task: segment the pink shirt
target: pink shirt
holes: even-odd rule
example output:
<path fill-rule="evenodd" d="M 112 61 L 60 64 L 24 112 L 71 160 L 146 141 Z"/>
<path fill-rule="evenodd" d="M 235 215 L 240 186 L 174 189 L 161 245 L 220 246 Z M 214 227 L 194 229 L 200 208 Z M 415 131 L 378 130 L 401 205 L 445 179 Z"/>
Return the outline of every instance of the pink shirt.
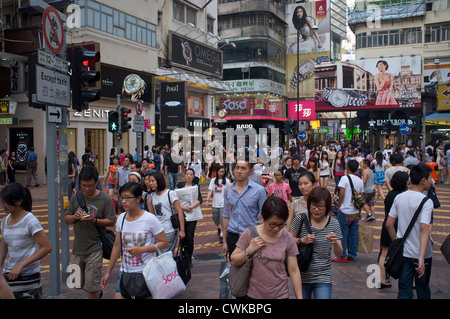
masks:
<path fill-rule="evenodd" d="M 249 286 L 247 292 L 247 296 L 254 299 L 285 299 L 289 298 L 288 279 L 285 263 L 286 256 L 296 256 L 299 252 L 293 236 L 284 229 L 282 229 L 282 235 L 278 241 L 274 243 L 268 243 L 252 255 L 252 267 L 249 279 Z M 240 237 L 236 246 L 243 250 L 247 248 L 253 238 L 249 228 L 247 228 Z"/>
<path fill-rule="evenodd" d="M 272 194 L 278 197 L 283 199 L 289 206 L 289 203 L 287 195 L 292 193 L 292 192 L 288 183 L 283 182 L 283 183 L 279 185 L 275 183 L 270 184 L 266 189 L 267 193 Z"/>

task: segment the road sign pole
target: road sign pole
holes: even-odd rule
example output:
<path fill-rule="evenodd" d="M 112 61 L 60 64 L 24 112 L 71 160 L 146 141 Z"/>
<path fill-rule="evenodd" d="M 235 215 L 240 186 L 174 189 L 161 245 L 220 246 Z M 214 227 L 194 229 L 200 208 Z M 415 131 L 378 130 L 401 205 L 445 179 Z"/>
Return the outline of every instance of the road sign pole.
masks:
<path fill-rule="evenodd" d="M 67 268 L 69 265 L 70 256 L 69 227 L 64 221 L 64 216 L 65 212 L 64 207 L 64 196 L 67 196 L 70 200 L 72 189 L 68 177 L 68 143 L 67 136 L 68 114 L 68 109 L 63 107 L 62 114 L 62 121 L 59 127 L 59 157 L 60 195 L 60 217 L 61 239 L 61 254 L 62 276 L 62 282 L 65 283 L 69 275 Z"/>
<path fill-rule="evenodd" d="M 52 249 L 49 260 L 50 296 L 54 297 L 60 295 L 60 270 L 59 235 L 58 192 L 57 169 L 57 154 L 56 150 L 57 140 L 57 132 L 55 123 L 49 123 L 49 115 L 46 111 L 47 122 L 46 120 L 46 135 L 47 173 L 48 210 L 48 226 L 49 230 L 48 234 Z"/>

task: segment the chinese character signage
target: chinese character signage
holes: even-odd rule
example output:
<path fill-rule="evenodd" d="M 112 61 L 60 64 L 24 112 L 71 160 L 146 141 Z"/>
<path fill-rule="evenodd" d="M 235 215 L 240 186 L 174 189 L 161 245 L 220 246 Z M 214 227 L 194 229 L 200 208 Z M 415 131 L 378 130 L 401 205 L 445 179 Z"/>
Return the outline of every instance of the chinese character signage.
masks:
<path fill-rule="evenodd" d="M 299 102 L 299 106 L 297 109 L 297 101 L 289 101 L 288 107 L 289 111 L 288 116 L 293 118 L 294 122 L 296 120 L 315 120 L 316 118 L 315 107 L 315 101 L 311 100 L 308 100 L 304 101 L 300 100 Z"/>

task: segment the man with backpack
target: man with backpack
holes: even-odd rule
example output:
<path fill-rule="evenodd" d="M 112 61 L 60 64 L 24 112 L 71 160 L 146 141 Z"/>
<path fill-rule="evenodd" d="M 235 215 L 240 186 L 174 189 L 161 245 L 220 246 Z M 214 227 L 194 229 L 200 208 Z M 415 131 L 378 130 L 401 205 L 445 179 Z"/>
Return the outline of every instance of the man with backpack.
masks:
<path fill-rule="evenodd" d="M 430 280 L 433 250 L 431 245 L 430 236 L 431 231 L 430 226 L 432 218 L 433 202 L 429 198 L 423 205 L 421 212 L 408 236 L 406 238 L 404 244 L 402 268 L 400 274 L 398 284 L 399 289 L 398 294 L 398 299 L 413 299 L 413 284 L 415 284 L 418 299 L 431 299 L 431 293 L 429 284 Z M 392 239 L 402 238 L 422 200 L 427 196 L 423 193 L 428 191 L 432 183 L 431 168 L 422 163 L 419 163 L 411 168 L 410 173 L 411 186 L 410 189 L 396 196 L 390 211 L 386 222 L 386 226 Z M 396 232 L 394 225 L 396 220 L 398 220 L 398 226 Z"/>

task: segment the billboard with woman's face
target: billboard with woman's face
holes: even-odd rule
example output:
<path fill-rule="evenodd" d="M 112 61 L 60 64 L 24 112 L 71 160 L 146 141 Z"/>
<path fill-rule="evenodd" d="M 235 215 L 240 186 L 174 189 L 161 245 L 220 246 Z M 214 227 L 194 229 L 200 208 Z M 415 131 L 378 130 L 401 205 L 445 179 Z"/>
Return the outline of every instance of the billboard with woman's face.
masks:
<path fill-rule="evenodd" d="M 310 98 L 314 97 L 314 64 L 318 62 L 326 62 L 330 60 L 330 47 L 331 43 L 330 38 L 330 0 L 322 0 L 314 2 L 288 5 L 287 10 L 290 20 L 288 21 L 286 65 L 286 78 L 287 96 L 291 99 L 297 98 L 297 92 L 300 98 Z"/>
<path fill-rule="evenodd" d="M 315 74 L 316 78 L 316 88 L 315 98 L 317 111 L 334 111 L 339 110 L 344 111 L 370 109 L 417 108 L 421 106 L 422 67 L 420 56 L 406 56 L 389 58 L 367 59 L 321 65 L 316 66 Z"/>

